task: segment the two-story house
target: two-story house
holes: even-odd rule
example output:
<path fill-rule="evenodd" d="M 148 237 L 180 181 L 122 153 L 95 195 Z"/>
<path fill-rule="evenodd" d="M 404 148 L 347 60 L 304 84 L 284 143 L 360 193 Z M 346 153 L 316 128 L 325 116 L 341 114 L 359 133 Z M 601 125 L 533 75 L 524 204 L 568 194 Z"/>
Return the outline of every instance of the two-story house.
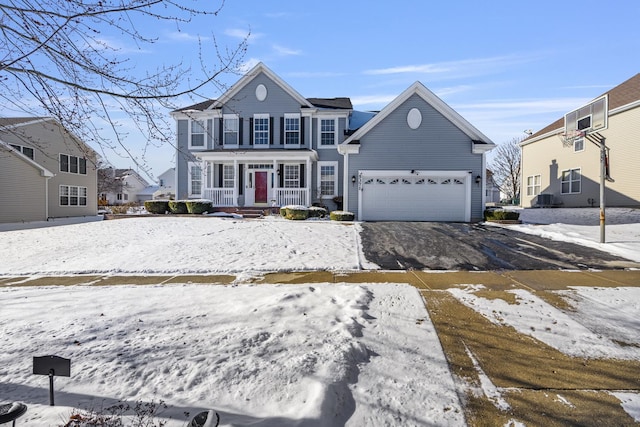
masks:
<path fill-rule="evenodd" d="M 352 107 L 349 98 L 306 99 L 263 64 L 258 64 L 218 99 L 207 101 L 171 112 L 177 123 L 177 199 L 202 198 L 212 200 L 216 207 L 310 205 L 314 202 L 332 203 L 331 199 L 340 194 L 342 156 L 337 152 L 337 147 L 344 139 Z"/>
<path fill-rule="evenodd" d="M 101 192 L 99 196 L 103 203 L 109 205 L 121 205 L 129 203 L 137 203 L 152 199 L 153 192 L 158 188 L 147 190 L 150 186 L 146 179 L 142 177 L 139 173 L 130 168 L 124 169 L 118 169 L 110 167 L 101 170 L 101 177 L 110 183 L 109 188 Z"/>
<path fill-rule="evenodd" d="M 485 198 L 485 153 L 495 145 L 418 81 L 378 113 L 354 111 L 349 98 L 305 98 L 260 62 L 218 99 L 206 101 L 171 112 L 177 127 L 176 198 L 201 198 L 211 200 L 217 209 L 226 208 L 322 204 L 332 209 L 341 206 L 333 201 L 343 199 L 345 208 L 355 213 L 360 220 L 436 220 L 469 221 L 481 219 Z"/>
<path fill-rule="evenodd" d="M 59 122 L 52 118 L 26 117 L 0 118 L 0 139 L 3 149 L 0 171 L 0 184 L 3 188 L 5 207 L 1 208 L 0 221 L 7 222 L 45 220 L 51 218 L 85 216 L 97 215 L 97 185 L 96 152 L 77 137 L 65 129 Z M 10 185 L 18 176 L 22 177 L 16 185 Z M 7 153 L 7 146 L 12 149 L 14 153 Z M 42 177 L 46 177 L 46 185 L 43 186 Z"/>

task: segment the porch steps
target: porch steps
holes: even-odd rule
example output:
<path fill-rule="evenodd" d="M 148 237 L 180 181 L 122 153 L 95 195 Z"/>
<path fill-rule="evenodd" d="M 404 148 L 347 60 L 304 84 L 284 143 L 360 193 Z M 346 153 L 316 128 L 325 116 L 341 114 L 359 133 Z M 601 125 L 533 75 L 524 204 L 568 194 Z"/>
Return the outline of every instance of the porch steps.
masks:
<path fill-rule="evenodd" d="M 238 208 L 238 209 L 235 213 L 242 215 L 245 218 L 260 218 L 264 216 L 264 209 L 256 208 Z"/>

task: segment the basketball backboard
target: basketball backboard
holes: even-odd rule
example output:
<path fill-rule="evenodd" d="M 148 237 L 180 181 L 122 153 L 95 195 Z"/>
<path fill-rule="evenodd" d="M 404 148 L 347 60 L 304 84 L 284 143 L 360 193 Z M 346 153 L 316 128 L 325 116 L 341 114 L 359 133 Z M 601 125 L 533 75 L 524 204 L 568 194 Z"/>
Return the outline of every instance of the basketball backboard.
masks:
<path fill-rule="evenodd" d="M 582 133 L 585 135 L 593 132 L 597 132 L 606 129 L 608 125 L 608 97 L 606 94 L 581 107 L 570 112 L 565 115 L 565 135 L 573 135 L 577 133 Z"/>

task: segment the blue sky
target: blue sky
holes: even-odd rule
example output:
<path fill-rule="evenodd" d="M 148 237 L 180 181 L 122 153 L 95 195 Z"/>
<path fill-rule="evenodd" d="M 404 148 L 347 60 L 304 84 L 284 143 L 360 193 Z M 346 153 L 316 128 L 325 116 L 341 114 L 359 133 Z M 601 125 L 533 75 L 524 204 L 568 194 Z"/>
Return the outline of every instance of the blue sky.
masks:
<path fill-rule="evenodd" d="M 201 39 L 205 60 L 214 61 L 212 34 L 220 47 L 233 46 L 250 33 L 245 60 L 247 69 L 260 60 L 305 97 L 350 97 L 356 109 L 379 110 L 414 82 L 419 80 L 497 144 L 523 136 L 526 129 L 538 130 L 575 108 L 640 72 L 640 2 L 628 0 L 622 1 L 571 0 L 526 2 L 514 1 L 429 1 L 425 0 L 381 2 L 359 0 L 310 2 L 302 1 L 227 0 L 218 16 L 200 17 L 177 30 L 175 24 L 161 23 L 145 26 L 145 33 L 159 38 L 157 43 L 139 50 L 122 48 L 121 55 L 131 54 L 139 72 L 160 62 L 170 63 L 181 60 L 193 66 L 194 75 L 198 74 L 198 35 Z M 151 147 L 146 152 L 147 160 L 156 176 L 171 166 L 174 159 L 171 147 Z M 108 158 L 116 167 L 128 167 L 132 163 L 115 155 Z M 131 134 L 127 141 L 136 153 L 143 137 Z M 200 94 L 213 99 L 221 94 L 215 86 L 209 86 Z M 201 99 L 176 99 L 176 105 L 185 106 Z M 232 84 L 240 75 L 223 76 L 223 83 Z M 117 35 L 111 35 L 113 44 L 119 43 Z"/>

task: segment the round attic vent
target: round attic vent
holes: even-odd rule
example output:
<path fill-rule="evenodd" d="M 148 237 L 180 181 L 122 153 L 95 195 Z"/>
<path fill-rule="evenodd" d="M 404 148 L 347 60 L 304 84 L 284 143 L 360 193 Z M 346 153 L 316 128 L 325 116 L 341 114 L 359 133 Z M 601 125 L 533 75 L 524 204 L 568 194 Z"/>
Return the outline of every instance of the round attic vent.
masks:
<path fill-rule="evenodd" d="M 420 125 L 422 120 L 422 116 L 420 112 L 417 108 L 413 108 L 408 112 L 407 116 L 407 120 L 408 126 L 412 129 L 417 129 Z"/>
<path fill-rule="evenodd" d="M 258 101 L 263 101 L 266 99 L 267 95 L 267 89 L 263 84 L 259 84 L 256 88 L 255 94 Z"/>

